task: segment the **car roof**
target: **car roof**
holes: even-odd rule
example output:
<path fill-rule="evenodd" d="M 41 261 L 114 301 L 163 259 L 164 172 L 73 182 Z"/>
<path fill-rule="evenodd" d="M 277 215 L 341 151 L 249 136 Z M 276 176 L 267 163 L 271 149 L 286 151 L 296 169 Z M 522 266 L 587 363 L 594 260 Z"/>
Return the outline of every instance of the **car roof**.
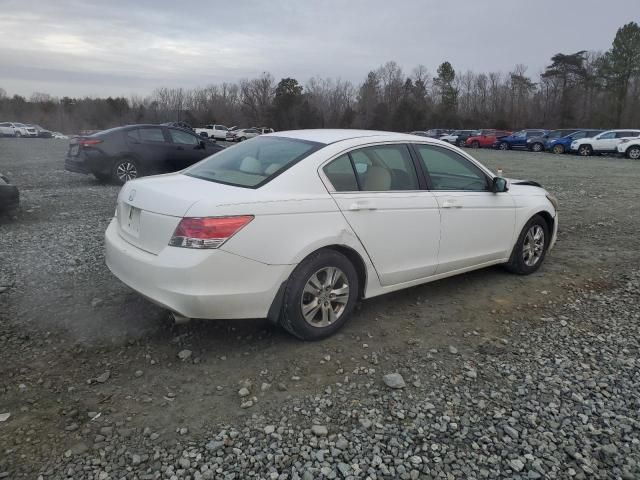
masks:
<path fill-rule="evenodd" d="M 375 137 L 383 137 L 387 136 L 396 139 L 404 139 L 408 140 L 415 139 L 415 135 L 384 131 L 345 129 L 309 129 L 305 130 L 297 130 L 285 131 L 267 134 L 265 136 L 271 136 L 282 137 L 310 141 L 327 144 L 358 138 Z"/>

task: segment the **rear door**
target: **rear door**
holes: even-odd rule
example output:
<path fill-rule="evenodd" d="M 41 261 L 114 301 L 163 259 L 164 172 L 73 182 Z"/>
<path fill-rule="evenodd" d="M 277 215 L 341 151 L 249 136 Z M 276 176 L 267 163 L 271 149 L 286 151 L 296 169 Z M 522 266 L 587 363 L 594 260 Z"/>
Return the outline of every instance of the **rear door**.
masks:
<path fill-rule="evenodd" d="M 163 172 L 172 171 L 172 165 L 175 160 L 173 153 L 171 144 L 166 136 L 163 128 L 159 126 L 151 126 L 147 127 L 141 127 L 126 131 L 125 136 L 129 147 L 134 156 L 140 160 L 149 173 L 156 172 Z"/>
<path fill-rule="evenodd" d="M 331 194 L 348 222 L 368 253 L 377 272 L 382 285 L 388 286 L 428 277 L 434 274 L 437 267 L 440 238 L 440 214 L 437 201 L 432 193 L 422 188 L 409 145 L 393 143 L 368 146 L 356 149 L 330 162 L 322 169 L 334 188 Z"/>
<path fill-rule="evenodd" d="M 414 146 L 430 182 L 431 191 L 436 198 L 441 212 L 441 235 L 437 274 L 446 273 L 461 269 L 480 265 L 508 257 L 512 247 L 515 224 L 515 204 L 509 192 L 495 193 L 489 191 L 490 178 L 475 164 L 451 149 L 432 145 L 418 144 Z"/>

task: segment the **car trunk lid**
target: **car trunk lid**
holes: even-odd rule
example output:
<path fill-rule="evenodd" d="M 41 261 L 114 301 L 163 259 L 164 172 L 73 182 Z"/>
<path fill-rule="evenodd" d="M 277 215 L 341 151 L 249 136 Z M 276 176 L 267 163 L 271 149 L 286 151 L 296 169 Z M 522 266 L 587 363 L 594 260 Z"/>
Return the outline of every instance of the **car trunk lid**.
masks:
<path fill-rule="evenodd" d="M 194 204 L 201 200 L 218 201 L 225 204 L 234 202 L 248 193 L 247 189 L 207 181 L 181 174 L 169 174 L 145 178 L 126 183 L 119 194 L 117 206 L 118 227 L 120 236 L 129 243 L 150 253 L 157 254 L 167 246 L 178 224 Z M 214 216 L 216 212 L 211 212 L 210 216 Z"/>

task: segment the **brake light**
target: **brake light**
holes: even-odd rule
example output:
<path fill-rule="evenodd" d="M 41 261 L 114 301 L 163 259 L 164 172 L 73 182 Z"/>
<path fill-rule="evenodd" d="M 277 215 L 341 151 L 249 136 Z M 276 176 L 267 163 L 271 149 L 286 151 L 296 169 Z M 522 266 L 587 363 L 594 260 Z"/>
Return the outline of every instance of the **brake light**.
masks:
<path fill-rule="evenodd" d="M 183 218 L 177 227 L 169 243 L 170 246 L 201 249 L 214 249 L 219 247 L 255 218 L 252 214 L 243 216 L 221 217 L 203 217 Z"/>
<path fill-rule="evenodd" d="M 84 147 L 89 146 L 95 145 L 99 144 L 103 142 L 103 140 L 97 139 L 80 139 L 79 141 L 78 139 L 78 144 Z"/>

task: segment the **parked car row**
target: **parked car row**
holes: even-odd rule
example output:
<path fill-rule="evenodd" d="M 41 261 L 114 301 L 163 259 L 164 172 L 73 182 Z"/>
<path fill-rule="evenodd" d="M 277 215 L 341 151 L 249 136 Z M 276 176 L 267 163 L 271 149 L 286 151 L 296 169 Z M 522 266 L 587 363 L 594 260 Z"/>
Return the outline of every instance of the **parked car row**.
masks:
<path fill-rule="evenodd" d="M 18 122 L 0 122 L 0 137 L 31 138 L 58 138 L 67 139 L 68 137 L 58 132 L 53 132 L 42 127 L 36 124 L 25 124 Z"/>
<path fill-rule="evenodd" d="M 195 133 L 206 138 L 213 138 L 217 140 L 221 140 L 235 142 L 239 142 L 262 134 L 275 132 L 272 128 L 262 127 L 241 128 L 237 126 L 229 127 L 218 124 L 209 124 L 202 128 L 194 128 Z"/>
<path fill-rule="evenodd" d="M 440 129 L 410 132 L 415 135 L 437 138 L 460 147 L 477 148 L 492 148 L 502 150 L 521 149 L 536 152 L 542 152 L 546 151 L 556 154 L 572 153 L 584 156 L 588 156 L 596 154 L 621 154 L 632 159 L 640 159 L 640 129 L 617 129 L 613 130 L 591 129 L 574 129 L 547 130 L 543 129 L 525 129 L 514 132 L 496 129 L 470 130 L 457 130 L 448 132 L 437 137 L 433 136 L 443 131 Z"/>

